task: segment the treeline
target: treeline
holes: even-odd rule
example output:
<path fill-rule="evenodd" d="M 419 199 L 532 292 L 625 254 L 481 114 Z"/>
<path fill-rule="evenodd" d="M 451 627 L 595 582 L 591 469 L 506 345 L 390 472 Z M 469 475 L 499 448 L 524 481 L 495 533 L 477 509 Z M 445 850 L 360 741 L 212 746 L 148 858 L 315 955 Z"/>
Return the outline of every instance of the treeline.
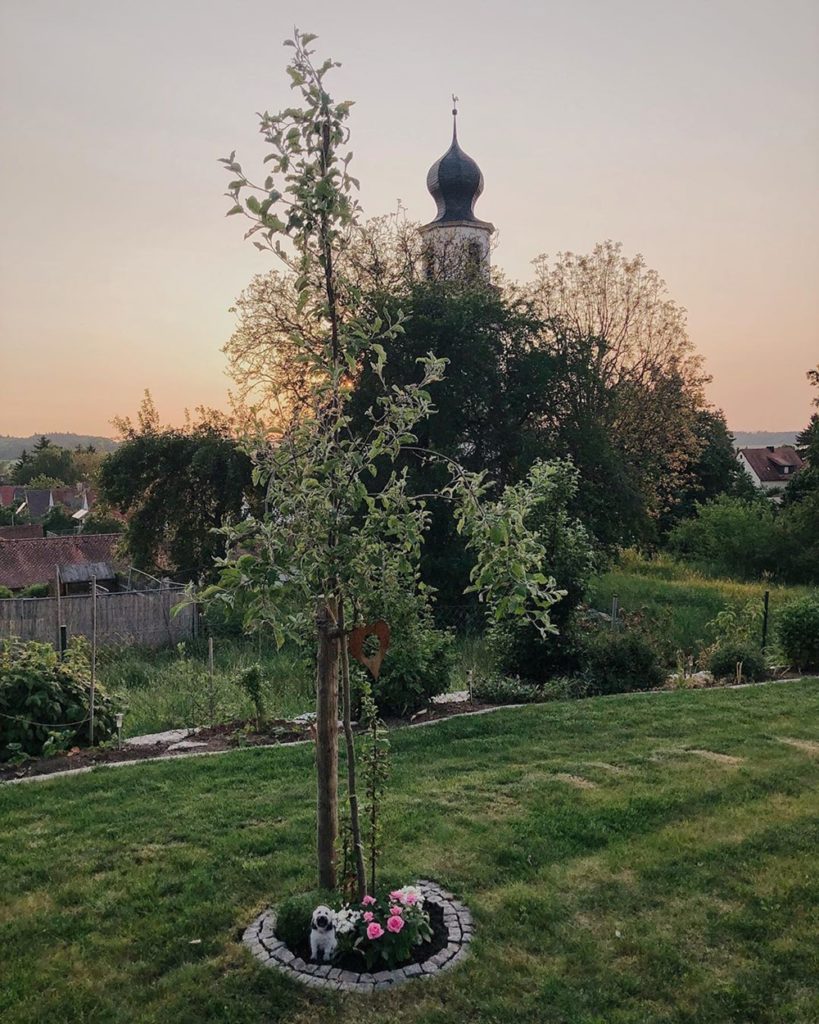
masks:
<path fill-rule="evenodd" d="M 524 287 L 497 279 L 491 288 L 474 279 L 431 283 L 424 279 L 421 241 L 414 224 L 386 217 L 361 226 L 344 257 L 345 300 L 401 327 L 394 340 L 383 343 L 386 384 L 404 386 L 417 379 L 417 360 L 432 352 L 447 360 L 446 379 L 429 387 L 438 412 L 423 423 L 414 456 L 406 457 L 406 471 L 417 492 L 436 492 L 442 470 L 424 457 L 424 448 L 448 455 L 470 469 L 485 470 L 499 487 L 522 480 L 536 459 L 569 459 L 578 473 L 568 512 L 586 528 L 599 556 L 627 545 L 649 551 L 669 548 L 713 571 L 752 578 L 763 572 L 798 581 L 819 580 L 817 521 L 812 469 L 796 478 L 780 508 L 758 493 L 739 466 L 724 415 L 705 400 L 706 375 L 687 332 L 684 311 L 669 297 L 664 282 L 640 257 L 626 258 L 618 244 L 604 242 L 587 255 L 565 254 L 535 261 L 535 279 Z M 237 518 L 263 501 L 251 479 L 252 447 L 275 442 L 278 423 L 310 395 L 310 366 L 289 358 L 288 333 L 299 319 L 299 294 L 290 278 L 275 272 L 256 277 L 236 302 L 237 328 L 225 348 L 239 411 L 230 418 L 206 409 L 182 428 L 163 427 L 149 398 L 135 423 L 121 422 L 121 446 L 99 465 L 101 498 L 127 520 L 125 539 L 134 565 L 183 574 L 205 573 L 224 547 L 217 530 L 226 517 Z M 433 501 L 422 563 L 423 578 L 437 590 L 440 604 L 460 604 L 471 562 L 447 515 Z M 367 414 L 379 385 L 375 369 L 368 364 L 350 366 L 346 381 L 350 432 L 366 432 L 373 426 Z M 802 450 L 811 457 L 810 427 L 799 439 Z"/>

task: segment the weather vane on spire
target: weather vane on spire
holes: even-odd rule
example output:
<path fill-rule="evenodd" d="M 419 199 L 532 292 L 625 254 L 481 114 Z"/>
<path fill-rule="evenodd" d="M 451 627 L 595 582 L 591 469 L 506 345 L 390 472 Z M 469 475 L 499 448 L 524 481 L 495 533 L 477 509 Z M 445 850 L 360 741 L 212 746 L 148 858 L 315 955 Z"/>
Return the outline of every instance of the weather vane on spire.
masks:
<path fill-rule="evenodd" d="M 453 107 L 452 111 L 453 117 L 456 117 L 458 112 L 457 105 L 459 101 L 459 97 L 453 93 L 452 96 Z"/>

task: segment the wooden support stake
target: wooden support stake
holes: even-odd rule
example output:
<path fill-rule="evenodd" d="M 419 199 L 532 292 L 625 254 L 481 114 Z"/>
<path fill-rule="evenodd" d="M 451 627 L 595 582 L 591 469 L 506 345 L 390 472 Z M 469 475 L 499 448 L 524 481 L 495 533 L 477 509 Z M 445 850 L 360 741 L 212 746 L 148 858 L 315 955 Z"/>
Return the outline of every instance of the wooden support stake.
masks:
<path fill-rule="evenodd" d="M 56 608 L 57 624 L 56 622 L 57 646 L 58 654 L 61 661 L 64 653 L 63 638 L 62 608 L 61 605 L 61 587 L 59 565 L 55 565 Z"/>
<path fill-rule="evenodd" d="M 339 645 L 337 630 L 335 599 L 320 602 L 317 614 L 318 646 L 317 657 L 317 707 L 316 730 L 317 804 L 317 848 L 319 888 L 332 890 L 336 889 L 336 846 L 338 835 L 338 679 Z"/>

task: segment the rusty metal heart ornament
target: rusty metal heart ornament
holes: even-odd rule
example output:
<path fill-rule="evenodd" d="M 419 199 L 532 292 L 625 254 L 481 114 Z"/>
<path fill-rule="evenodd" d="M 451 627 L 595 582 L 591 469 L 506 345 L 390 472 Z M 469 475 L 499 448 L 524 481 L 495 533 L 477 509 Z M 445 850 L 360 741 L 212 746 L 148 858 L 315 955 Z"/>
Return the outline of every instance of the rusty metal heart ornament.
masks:
<path fill-rule="evenodd" d="M 351 656 L 362 665 L 369 670 L 374 679 L 378 679 L 382 662 L 388 650 L 390 642 L 390 628 L 387 622 L 382 619 L 375 622 L 354 628 L 349 634 L 348 645 Z M 376 636 L 379 641 L 379 650 L 370 657 L 364 653 L 364 643 L 369 636 Z"/>

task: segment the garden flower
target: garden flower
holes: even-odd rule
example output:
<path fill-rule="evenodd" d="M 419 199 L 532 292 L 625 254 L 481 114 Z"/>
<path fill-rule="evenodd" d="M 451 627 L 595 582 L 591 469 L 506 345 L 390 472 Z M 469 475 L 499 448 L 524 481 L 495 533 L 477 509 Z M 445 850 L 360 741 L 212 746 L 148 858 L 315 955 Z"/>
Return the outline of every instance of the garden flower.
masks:
<path fill-rule="evenodd" d="M 351 932 L 361 916 L 359 911 L 353 910 L 346 906 L 336 912 L 336 931 L 340 934 L 347 934 Z"/>
<path fill-rule="evenodd" d="M 403 907 L 400 905 L 393 905 L 389 907 L 389 911 L 390 915 L 400 915 L 403 911 Z"/>
<path fill-rule="evenodd" d="M 380 924 L 376 922 L 371 922 L 367 927 L 367 936 L 371 941 L 379 938 L 384 935 L 384 931 Z M 401 925 L 403 926 L 403 921 L 401 921 Z M 390 921 L 394 920 L 390 917 Z M 388 927 L 390 926 L 388 921 Z"/>
<path fill-rule="evenodd" d="M 376 903 L 376 899 L 372 896 L 368 894 L 363 897 L 362 901 L 362 905 L 372 905 Z"/>
<path fill-rule="evenodd" d="M 410 885 L 403 888 L 390 895 L 408 907 L 416 904 L 420 907 L 423 903 L 423 899 L 419 890 L 414 886 Z"/>
<path fill-rule="evenodd" d="M 393 902 L 397 901 L 401 899 L 403 894 L 403 890 L 395 890 L 389 893 L 389 897 Z"/>
<path fill-rule="evenodd" d="M 404 920 L 399 915 L 392 915 L 387 922 L 387 927 L 390 932 L 399 933 L 403 928 L 405 924 Z"/>
<path fill-rule="evenodd" d="M 370 923 L 374 918 L 373 912 L 368 911 L 363 913 L 363 921 Z"/>

